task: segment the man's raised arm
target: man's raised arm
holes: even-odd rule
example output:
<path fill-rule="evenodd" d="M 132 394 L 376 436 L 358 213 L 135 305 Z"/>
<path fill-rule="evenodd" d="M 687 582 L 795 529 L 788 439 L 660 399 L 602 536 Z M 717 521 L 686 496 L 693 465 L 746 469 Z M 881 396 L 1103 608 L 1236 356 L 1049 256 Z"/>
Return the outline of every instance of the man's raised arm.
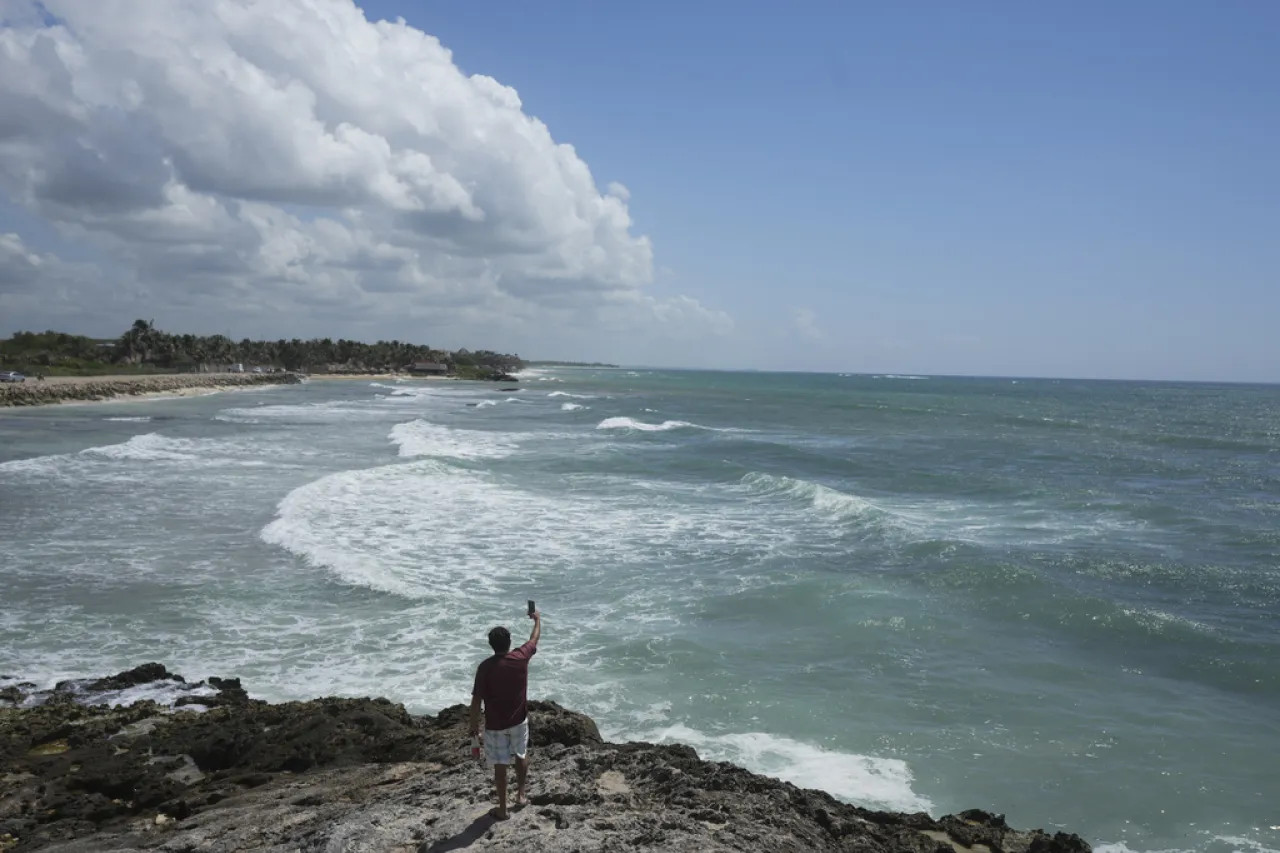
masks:
<path fill-rule="evenodd" d="M 540 611 L 536 611 L 529 617 L 534 620 L 534 626 L 529 641 L 532 644 L 536 647 L 540 638 L 541 618 Z"/>

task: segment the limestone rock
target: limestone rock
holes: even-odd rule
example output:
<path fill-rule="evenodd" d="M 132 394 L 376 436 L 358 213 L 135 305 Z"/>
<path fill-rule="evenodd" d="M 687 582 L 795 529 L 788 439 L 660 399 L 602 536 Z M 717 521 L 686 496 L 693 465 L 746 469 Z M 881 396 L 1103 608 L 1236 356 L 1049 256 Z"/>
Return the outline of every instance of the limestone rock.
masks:
<path fill-rule="evenodd" d="M 12 851 L 46 850 L 64 853 L 133 853 L 137 851 L 399 851 L 405 853 L 468 851 L 774 851 L 895 853 L 1090 853 L 1089 845 L 1073 834 L 1014 831 L 1001 816 L 974 809 L 944 818 L 868 810 L 724 763 L 703 761 L 688 746 L 604 743 L 591 719 L 549 702 L 530 702 L 531 754 L 529 804 L 501 823 L 491 818 L 491 773 L 468 756 L 467 709 L 457 704 L 432 717 L 415 717 L 387 699 L 325 699 L 272 705 L 245 697 L 237 679 L 207 681 L 230 697 L 204 714 L 145 703 L 114 708 L 55 703 L 28 709 L 0 709 L 0 838 Z M 31 749 L 54 741 L 66 750 L 44 755 Z"/>

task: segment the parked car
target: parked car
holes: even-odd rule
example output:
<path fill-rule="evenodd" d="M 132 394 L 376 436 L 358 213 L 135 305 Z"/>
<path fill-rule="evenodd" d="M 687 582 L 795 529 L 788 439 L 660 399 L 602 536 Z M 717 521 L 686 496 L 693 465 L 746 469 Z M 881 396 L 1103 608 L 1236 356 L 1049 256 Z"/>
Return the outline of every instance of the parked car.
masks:
<path fill-rule="evenodd" d="M 0 372 L 0 382 L 25 382 L 26 376 L 17 372 Z"/>

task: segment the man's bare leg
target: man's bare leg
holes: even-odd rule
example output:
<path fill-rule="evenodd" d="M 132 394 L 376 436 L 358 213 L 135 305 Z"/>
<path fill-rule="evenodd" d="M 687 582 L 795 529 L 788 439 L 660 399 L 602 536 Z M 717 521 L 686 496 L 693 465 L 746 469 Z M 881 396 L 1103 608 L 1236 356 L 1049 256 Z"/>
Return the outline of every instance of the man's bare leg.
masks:
<path fill-rule="evenodd" d="M 516 756 L 515 759 L 517 782 L 517 794 L 515 803 L 516 807 L 522 807 L 527 805 L 526 786 L 528 766 L 528 758 Z"/>
<path fill-rule="evenodd" d="M 494 769 L 494 778 L 498 796 L 499 806 L 490 813 L 498 820 L 506 820 L 510 817 L 507 808 L 507 765 L 495 764 Z"/>

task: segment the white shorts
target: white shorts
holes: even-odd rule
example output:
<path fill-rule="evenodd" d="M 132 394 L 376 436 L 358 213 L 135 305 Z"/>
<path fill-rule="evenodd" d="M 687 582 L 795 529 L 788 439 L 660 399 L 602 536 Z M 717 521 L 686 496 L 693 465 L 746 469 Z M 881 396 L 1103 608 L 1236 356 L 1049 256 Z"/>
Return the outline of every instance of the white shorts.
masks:
<path fill-rule="evenodd" d="M 529 730 L 527 718 L 519 724 L 511 728 L 500 730 L 484 730 L 483 741 L 487 765 L 511 765 L 513 757 L 524 759 L 527 753 Z"/>

